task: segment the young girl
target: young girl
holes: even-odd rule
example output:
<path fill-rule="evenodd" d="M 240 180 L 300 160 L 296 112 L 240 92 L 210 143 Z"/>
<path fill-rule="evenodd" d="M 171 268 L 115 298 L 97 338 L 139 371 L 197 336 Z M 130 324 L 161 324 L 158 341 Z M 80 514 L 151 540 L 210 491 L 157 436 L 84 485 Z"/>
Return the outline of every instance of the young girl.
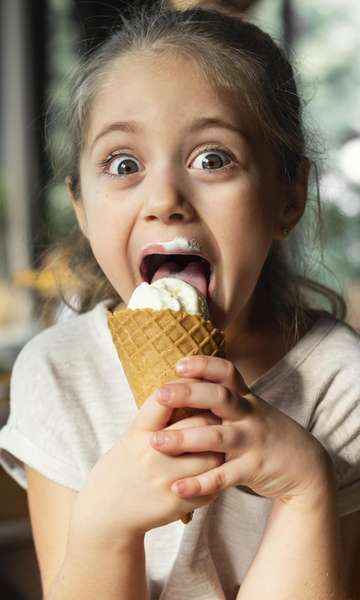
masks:
<path fill-rule="evenodd" d="M 190 600 L 343 600 L 358 597 L 355 566 L 360 544 L 360 337 L 340 320 L 342 304 L 334 293 L 295 273 L 288 264 L 292 238 L 306 206 L 309 163 L 306 154 L 300 104 L 290 64 L 268 35 L 241 19 L 206 10 L 176 11 L 157 6 L 154 11 L 136 12 L 80 65 L 62 123 L 70 135 L 62 154 L 62 170 L 82 234 L 70 262 L 86 281 L 79 291 L 80 315 L 65 319 L 33 338 L 19 354 L 12 374 L 10 418 L 0 435 L 2 466 L 27 490 L 45 600 Z M 143 248 L 177 239 L 194 240 L 212 267 L 208 298 L 211 321 L 226 331 L 227 359 L 194 357 L 178 364 L 178 380 L 154 391 L 138 412 L 107 328 L 106 311 L 128 299 L 141 280 L 140 268 Z M 333 314 L 312 307 L 308 291 L 317 291 L 332 302 Z M 168 426 L 175 407 L 194 407 L 204 412 Z M 192 520 L 184 526 L 180 516 L 194 510 Z"/>

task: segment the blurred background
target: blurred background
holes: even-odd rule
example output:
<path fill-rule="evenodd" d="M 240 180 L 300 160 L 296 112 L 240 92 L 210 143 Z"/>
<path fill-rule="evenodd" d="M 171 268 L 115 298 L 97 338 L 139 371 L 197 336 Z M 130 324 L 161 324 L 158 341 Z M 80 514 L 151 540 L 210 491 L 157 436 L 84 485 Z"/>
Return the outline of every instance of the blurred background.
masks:
<path fill-rule="evenodd" d="M 64 79 L 76 64 L 79 51 L 89 50 L 106 36 L 107 27 L 115 24 L 119 12 L 125 13 L 131 1 L 109 0 L 0 0 L 0 311 L 0 427 L 7 420 L 10 372 L 17 354 L 32 336 L 59 319 L 59 304 L 55 297 L 51 261 L 44 264 L 42 254 L 50 245 L 65 238 L 74 229 L 75 219 L 62 184 L 53 180 L 48 157 L 45 152 L 44 126 L 49 97 L 61 105 L 67 102 Z M 241 8 L 249 19 L 256 22 L 273 35 L 291 57 L 296 68 L 300 89 L 305 101 L 305 117 L 317 149 L 324 224 L 323 255 L 317 250 L 312 251 L 312 275 L 343 293 L 348 305 L 348 322 L 360 331 L 360 5 L 358 0 L 328 0 L 322 3 L 311 0 L 223 0 L 221 6 Z M 4 600 L 29 600 L 42 598 L 29 520 L 25 492 L 0 469 L 0 597 Z M 179 0 L 178 4 L 191 5 L 191 0 Z M 198 4 L 216 5 L 209 0 Z M 327 265 L 326 269 L 320 267 L 322 261 Z M 66 281 L 66 272 L 59 274 Z"/>

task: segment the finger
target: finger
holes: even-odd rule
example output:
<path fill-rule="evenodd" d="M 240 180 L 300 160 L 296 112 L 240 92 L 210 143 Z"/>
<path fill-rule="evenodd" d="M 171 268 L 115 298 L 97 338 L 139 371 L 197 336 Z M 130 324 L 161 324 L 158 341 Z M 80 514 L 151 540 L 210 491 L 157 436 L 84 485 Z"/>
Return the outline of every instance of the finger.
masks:
<path fill-rule="evenodd" d="M 197 414 L 193 416 L 181 419 L 181 420 L 168 426 L 164 431 L 174 430 L 195 427 L 199 427 L 209 425 L 216 425 L 221 424 L 222 421 L 211 412 L 203 410 Z"/>
<path fill-rule="evenodd" d="M 218 467 L 224 463 L 225 458 L 223 454 L 218 453 L 206 452 L 207 453 L 189 454 L 185 454 L 176 458 L 179 471 L 176 472 L 183 472 L 182 479 L 193 478 L 205 472 L 208 472 Z M 166 458 L 170 460 L 170 456 Z M 173 481 L 176 481 L 175 477 Z"/>
<path fill-rule="evenodd" d="M 165 430 L 156 432 L 151 435 L 150 440 L 152 447 L 164 453 L 175 456 L 185 453 L 211 452 L 222 453 L 229 453 L 235 446 L 238 451 L 245 442 L 245 437 L 240 430 L 232 425 L 210 425 L 212 426 L 196 427 L 174 430 Z"/>
<path fill-rule="evenodd" d="M 133 423 L 133 426 L 142 431 L 156 431 L 165 427 L 168 423 L 175 408 L 159 404 L 156 398 L 156 391 L 154 391 L 145 401 L 141 407 Z"/>
<path fill-rule="evenodd" d="M 156 394 L 157 390 L 155 390 L 146 400 L 140 409 L 134 421 L 133 426 L 143 431 L 156 431 L 167 426 L 176 412 L 176 408 L 169 406 L 159 404 Z"/>
<path fill-rule="evenodd" d="M 172 414 L 168 424 L 169 426 L 175 424 L 179 421 L 182 421 L 186 419 L 194 416 L 204 411 L 197 409 L 186 408 L 180 407 L 179 408 L 175 408 Z"/>
<path fill-rule="evenodd" d="M 173 483 L 171 487 L 172 491 L 180 497 L 203 496 L 211 494 L 215 494 L 230 487 L 238 484 L 239 480 L 239 468 L 236 460 L 232 461 L 226 462 L 212 470 L 203 473 L 194 477 L 179 480 Z"/>
<path fill-rule="evenodd" d="M 190 408 L 178 407 L 173 412 L 169 421 L 169 425 L 175 424 L 176 422 L 195 415 L 203 411 L 200 409 L 194 409 Z M 175 379 L 166 383 L 176 383 L 182 380 L 180 379 Z M 195 379 L 185 379 L 186 382 L 191 381 L 198 381 Z"/>
<path fill-rule="evenodd" d="M 164 385 L 156 391 L 156 397 L 160 403 L 168 406 L 198 409 L 208 409 L 215 415 L 221 419 L 238 420 L 247 416 L 252 410 L 252 406 L 248 399 L 242 397 L 235 391 L 233 392 L 225 386 L 220 384 L 210 383 L 206 381 L 187 383 L 185 379 L 180 382 L 176 382 Z"/>
<path fill-rule="evenodd" d="M 235 367 L 231 361 L 219 357 L 200 355 L 193 355 L 193 356 L 182 359 L 176 364 L 176 370 L 179 376 L 190 377 L 206 380 L 210 382 L 223 384 L 231 389 L 237 389 L 240 394 L 244 395 L 250 391 L 240 373 Z"/>

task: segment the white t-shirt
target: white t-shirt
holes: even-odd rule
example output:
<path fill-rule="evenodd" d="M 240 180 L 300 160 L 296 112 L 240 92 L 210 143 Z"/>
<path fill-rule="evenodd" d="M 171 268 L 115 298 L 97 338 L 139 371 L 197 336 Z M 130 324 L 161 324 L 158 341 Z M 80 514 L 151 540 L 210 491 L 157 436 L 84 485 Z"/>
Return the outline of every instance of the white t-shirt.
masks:
<path fill-rule="evenodd" d="M 120 363 L 106 323 L 106 300 L 87 313 L 64 320 L 37 335 L 27 343 L 18 356 L 14 366 L 11 380 L 9 420 L 0 432 L 0 464 L 23 488 L 27 488 L 23 464 L 28 464 L 53 481 L 76 490 L 82 487 L 90 471 L 99 458 L 115 444 L 136 414 L 137 408 Z M 333 458 L 338 479 L 338 503 L 340 516 L 360 510 L 360 336 L 345 324 L 324 314 L 290 352 L 250 386 L 255 393 L 293 418 L 319 439 Z M 145 539 L 147 570 L 152 600 L 233 600 L 261 541 L 272 501 L 233 487 L 222 492 L 210 505 L 196 510 L 192 522 L 184 526 L 180 521 L 147 532 Z"/>

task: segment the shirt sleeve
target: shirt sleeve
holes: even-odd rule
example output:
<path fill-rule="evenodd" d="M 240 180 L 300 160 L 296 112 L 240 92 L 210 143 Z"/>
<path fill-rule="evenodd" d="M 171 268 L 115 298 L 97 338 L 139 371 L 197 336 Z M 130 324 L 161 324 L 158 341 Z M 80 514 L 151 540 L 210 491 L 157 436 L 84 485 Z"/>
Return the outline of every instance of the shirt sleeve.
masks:
<path fill-rule="evenodd" d="M 26 476 L 24 464 L 31 466 L 50 479 L 62 485 L 77 490 L 81 488 L 81 474 L 74 455 L 71 441 L 75 435 L 72 411 L 66 410 L 67 404 L 66 388 L 64 389 L 57 375 L 56 368 L 46 356 L 43 345 L 46 340 L 46 332 L 42 332 L 26 344 L 17 357 L 12 372 L 10 384 L 10 414 L 7 422 L 0 431 L 0 464 L 9 475 L 14 478 L 21 487 L 27 488 Z"/>
<path fill-rule="evenodd" d="M 340 517 L 360 510 L 360 371 L 358 361 L 353 361 L 353 363 L 338 370 L 319 399 L 309 421 L 309 430 L 322 444 L 328 452 L 333 462 L 337 479 L 338 489 L 337 497 Z"/>

